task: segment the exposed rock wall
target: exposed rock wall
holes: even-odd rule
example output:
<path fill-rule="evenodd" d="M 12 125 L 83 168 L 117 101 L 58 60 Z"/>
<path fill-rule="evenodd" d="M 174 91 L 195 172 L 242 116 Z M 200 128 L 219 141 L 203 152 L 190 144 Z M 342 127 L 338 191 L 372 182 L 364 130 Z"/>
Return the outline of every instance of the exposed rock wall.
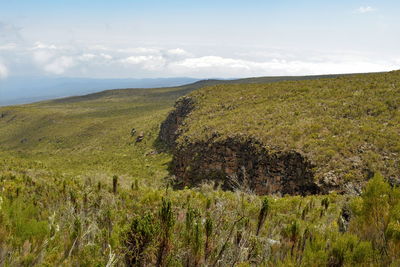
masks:
<path fill-rule="evenodd" d="M 164 143 L 170 148 L 174 148 L 176 139 L 179 135 L 179 127 L 183 122 L 183 121 L 189 114 L 194 108 L 194 102 L 192 98 L 184 96 L 179 99 L 175 104 L 174 108 L 169 114 L 164 122 L 160 125 L 159 139 Z"/>
<path fill-rule="evenodd" d="M 263 145 L 255 140 L 250 139 L 244 140 L 232 138 L 217 142 L 212 141 L 201 143 L 196 143 L 176 148 L 171 166 L 171 172 L 176 175 L 179 186 L 195 186 L 207 180 L 215 181 L 225 189 L 237 189 L 248 190 L 262 195 L 267 194 L 290 194 L 294 195 L 299 194 L 304 195 L 320 193 L 320 188 L 314 183 L 313 164 L 302 155 L 296 151 L 292 151 L 275 153 L 269 153 Z"/>

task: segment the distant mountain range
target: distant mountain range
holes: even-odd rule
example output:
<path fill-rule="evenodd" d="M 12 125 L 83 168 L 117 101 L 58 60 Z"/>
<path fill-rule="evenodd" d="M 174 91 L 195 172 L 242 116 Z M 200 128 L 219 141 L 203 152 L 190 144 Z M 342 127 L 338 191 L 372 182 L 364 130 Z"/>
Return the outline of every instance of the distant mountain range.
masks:
<path fill-rule="evenodd" d="M 132 88 L 148 88 L 163 87 L 178 86 L 198 81 L 198 79 L 182 77 L 174 78 L 160 78 L 138 79 L 109 79 L 75 78 L 22 77 L 11 77 L 7 79 L 0 81 L 0 106 L 28 103 L 38 101 L 56 98 L 87 94 L 109 89 Z"/>

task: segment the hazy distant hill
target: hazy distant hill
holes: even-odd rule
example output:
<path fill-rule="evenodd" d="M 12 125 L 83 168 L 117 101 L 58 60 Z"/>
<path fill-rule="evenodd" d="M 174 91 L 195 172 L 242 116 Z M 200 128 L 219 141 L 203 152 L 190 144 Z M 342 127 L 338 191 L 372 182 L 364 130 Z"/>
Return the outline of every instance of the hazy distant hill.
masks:
<path fill-rule="evenodd" d="M 12 105 L 30 103 L 44 100 L 74 96 L 83 95 L 111 89 L 132 88 L 151 88 L 170 87 L 194 84 L 194 89 L 204 86 L 214 85 L 224 83 L 264 83 L 275 82 L 285 80 L 303 80 L 332 77 L 336 77 L 336 75 L 318 75 L 316 76 L 288 76 L 266 77 L 258 77 L 250 78 L 225 80 L 221 79 L 214 79 L 200 80 L 192 78 L 183 77 L 169 78 L 128 79 L 106 79 L 74 78 L 18 77 L 11 77 L 8 79 L 0 82 L 0 106 Z"/>
<path fill-rule="evenodd" d="M 107 89 L 128 88 L 147 88 L 164 87 L 177 86 L 197 81 L 196 79 L 190 78 L 165 78 L 143 79 L 102 79 L 80 78 L 74 78 L 20 77 L 10 77 L 10 78 L 0 82 L 0 105 L 10 105 L 27 103 L 49 99 L 92 93 Z"/>

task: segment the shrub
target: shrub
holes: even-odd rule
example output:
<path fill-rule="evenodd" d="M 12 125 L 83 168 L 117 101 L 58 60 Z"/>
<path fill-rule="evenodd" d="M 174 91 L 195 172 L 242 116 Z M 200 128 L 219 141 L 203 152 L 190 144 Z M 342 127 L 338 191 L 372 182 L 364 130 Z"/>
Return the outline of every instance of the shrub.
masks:
<path fill-rule="evenodd" d="M 144 263 L 145 253 L 146 249 L 154 243 L 154 239 L 158 230 L 156 226 L 156 222 L 150 214 L 146 214 L 146 215 L 142 217 L 138 217 L 134 218 L 132 222 L 128 231 L 124 234 L 123 239 L 123 243 L 126 251 L 125 254 L 125 263 L 129 266 L 140 266 Z"/>

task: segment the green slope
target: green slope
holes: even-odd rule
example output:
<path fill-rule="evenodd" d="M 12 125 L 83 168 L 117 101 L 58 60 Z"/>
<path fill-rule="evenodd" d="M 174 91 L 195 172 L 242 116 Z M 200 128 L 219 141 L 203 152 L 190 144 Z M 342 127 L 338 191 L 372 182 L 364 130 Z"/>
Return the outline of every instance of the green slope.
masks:
<path fill-rule="evenodd" d="M 364 180 L 372 173 L 381 171 L 387 178 L 400 179 L 400 137 L 400 71 L 387 73 L 343 76 L 332 79 L 323 79 L 303 81 L 291 81 L 267 84 L 219 85 L 198 90 L 189 95 L 195 102 L 195 108 L 185 121 L 184 132 L 178 140 L 178 146 L 184 146 L 198 142 L 216 142 L 235 137 L 240 139 L 253 138 L 262 142 L 270 152 L 292 150 L 299 151 L 316 164 L 316 178 L 321 179 L 333 173 L 339 180 Z"/>
<path fill-rule="evenodd" d="M 130 89 L 110 90 L 88 95 L 72 97 L 17 106 L 0 107 L 0 153 L 1 157 L 42 163 L 50 170 L 67 175 L 83 175 L 89 173 L 100 176 L 117 174 L 127 176 L 128 183 L 133 179 L 139 179 L 150 185 L 159 185 L 163 183 L 162 178 L 167 175 L 167 163 L 170 159 L 170 155 L 153 153 L 159 126 L 177 98 L 199 88 L 217 84 L 234 82 L 241 83 L 257 83 L 274 82 L 287 79 L 316 79 L 320 76 L 308 77 L 267 77 L 243 79 L 231 81 L 223 80 L 206 80 L 178 87 L 149 89 Z M 135 137 L 130 136 L 131 129 L 136 128 L 136 136 L 142 132 L 145 137 L 141 143 L 135 144 Z"/>
<path fill-rule="evenodd" d="M 14 107 L 7 107 L 0 109 L 3 116 L 0 120 L 0 145 L 2 149 L 2 154 L 12 157 L 43 162 L 49 168 L 58 172 L 68 173 L 72 175 L 90 172 L 106 175 L 114 174 L 125 175 L 136 178 L 143 177 L 151 177 L 160 178 L 166 175 L 162 166 L 168 159 L 168 155 L 159 155 L 145 156 L 146 153 L 150 152 L 159 124 L 175 99 L 184 92 L 176 89 L 166 90 L 136 90 L 128 94 L 118 91 L 107 94 L 52 101 Z M 136 128 L 137 134 L 143 132 L 145 139 L 140 143 L 135 144 L 135 138 L 130 135 L 132 128 Z"/>

